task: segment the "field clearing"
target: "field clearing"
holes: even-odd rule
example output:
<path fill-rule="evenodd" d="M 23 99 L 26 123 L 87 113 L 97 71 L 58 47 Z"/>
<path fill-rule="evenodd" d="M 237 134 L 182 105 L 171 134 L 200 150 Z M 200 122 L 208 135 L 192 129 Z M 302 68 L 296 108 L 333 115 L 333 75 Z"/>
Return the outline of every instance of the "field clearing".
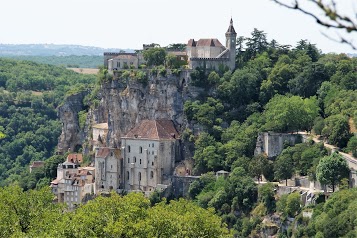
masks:
<path fill-rule="evenodd" d="M 43 94 L 43 92 L 35 91 L 31 91 L 33 95 L 38 96 L 44 95 Z"/>
<path fill-rule="evenodd" d="M 97 74 L 99 71 L 99 69 L 93 68 L 66 68 L 68 69 L 78 73 L 85 74 Z"/>
<path fill-rule="evenodd" d="M 353 118 L 350 118 L 349 120 L 350 132 L 353 133 L 357 133 L 357 129 L 354 124 Z"/>

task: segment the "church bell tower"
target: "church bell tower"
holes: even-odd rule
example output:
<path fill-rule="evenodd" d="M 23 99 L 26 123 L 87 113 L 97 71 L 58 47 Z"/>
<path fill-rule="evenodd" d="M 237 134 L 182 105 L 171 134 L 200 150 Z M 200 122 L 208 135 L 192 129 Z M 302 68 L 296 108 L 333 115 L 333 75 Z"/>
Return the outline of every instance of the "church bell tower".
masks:
<path fill-rule="evenodd" d="M 237 35 L 233 26 L 233 21 L 231 17 L 229 28 L 225 34 L 226 38 L 226 48 L 229 49 L 229 68 L 232 70 L 234 70 L 235 66 L 236 46 L 236 41 Z"/>

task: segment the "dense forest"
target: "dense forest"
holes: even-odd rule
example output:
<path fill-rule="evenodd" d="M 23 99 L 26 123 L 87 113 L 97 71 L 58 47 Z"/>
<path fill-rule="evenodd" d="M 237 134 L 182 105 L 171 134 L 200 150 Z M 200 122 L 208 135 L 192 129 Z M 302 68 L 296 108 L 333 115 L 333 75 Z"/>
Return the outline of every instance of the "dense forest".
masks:
<path fill-rule="evenodd" d="M 44 160 L 52 156 L 56 147 L 61 130 L 61 125 L 58 119 L 56 109 L 63 101 L 66 96 L 91 87 L 95 81 L 95 76 L 89 75 L 83 75 L 67 70 L 63 67 L 59 67 L 26 61 L 20 61 L 0 59 L 0 131 L 4 137 L 0 140 L 0 185 L 2 186 L 10 184 L 16 181 L 20 181 L 23 187 L 27 189 L 35 187 L 38 179 L 35 178 L 29 179 L 29 163 L 38 160 Z M 53 175 L 43 183 L 48 184 L 50 178 L 52 179 Z"/>
<path fill-rule="evenodd" d="M 111 198 L 98 197 L 72 212 L 64 212 L 66 208 L 52 204 L 49 191 L 44 188 L 54 176 L 56 165 L 64 157 L 52 155 L 60 130 L 55 109 L 68 94 L 94 87 L 95 77 L 76 74 L 59 67 L 22 61 L 4 60 L 0 61 L 0 148 L 0 185 L 19 184 L 0 189 L 0 207 L 6 212 L 0 216 L 2 236 L 30 236 L 83 237 L 87 236 L 106 237 L 173 237 L 216 237 L 223 236 L 248 237 L 259 237 L 268 225 L 262 221 L 268 216 L 277 215 L 282 223 L 279 237 L 356 237 L 355 189 L 348 189 L 348 166 L 340 154 L 329 151 L 322 144 L 310 141 L 292 146 L 286 144 L 282 153 L 275 158 L 268 159 L 265 155 L 253 156 L 258 133 L 266 131 L 291 132 L 306 131 L 320 137 L 347 153 L 357 156 L 357 59 L 343 54 L 322 54 L 316 46 L 305 40 L 300 40 L 294 47 L 280 44 L 274 40 L 268 42 L 266 33 L 255 29 L 249 37 L 239 37 L 237 45 L 236 70 L 231 72 L 222 67 L 216 71 L 198 67 L 191 74 L 191 86 L 204 88 L 196 101 L 185 101 L 184 112 L 189 125 L 199 125 L 203 132 L 198 134 L 187 127 L 180 138 L 194 150 L 194 174 L 202 176 L 189 186 L 189 201 L 161 200 L 161 194 L 155 191 L 149 201 L 140 195 L 119 196 L 112 193 Z M 316 206 L 302 208 L 299 192 L 278 197 L 275 192 L 278 181 L 286 181 L 295 176 L 308 176 L 310 180 L 319 182 L 339 190 L 326 201 L 324 194 L 320 195 Z M 152 71 L 165 75 L 165 67 L 174 71 L 182 68 L 182 62 L 176 62 L 160 48 L 154 48 L 151 57 L 148 51 L 145 56 Z M 133 77 L 148 87 L 145 74 L 139 70 L 121 71 L 122 77 Z M 47 159 L 44 168 L 37 173 L 29 174 L 26 167 L 31 161 Z M 98 75 L 99 80 L 114 80 L 103 68 Z M 227 178 L 217 178 L 214 172 L 224 169 L 230 172 Z M 90 96 L 94 98 L 100 89 L 98 85 Z M 311 218 L 303 216 L 303 212 L 313 212 Z M 332 222 L 334 217 L 338 217 L 338 222 Z M 16 204 L 15 212 L 10 204 Z M 17 224 L 12 230 L 9 224 Z"/>
<path fill-rule="evenodd" d="M 265 33 L 255 29 L 250 38 L 238 37 L 237 68 L 233 73 L 223 70 L 216 72 L 198 68 L 191 74 L 192 84 L 206 89 L 199 100 L 185 102 L 185 111 L 187 118 L 191 123 L 203 126 L 205 132 L 195 137 L 192 131 L 186 130 L 183 137 L 186 141 L 194 144 L 194 174 L 203 174 L 199 180 L 192 183 L 189 190 L 191 198 L 204 208 L 214 208 L 229 227 L 234 229 L 238 237 L 259 236 L 266 226 L 262 222 L 266 215 L 279 214 L 283 222 L 289 217 L 302 217 L 287 229 L 280 229 L 281 237 L 290 236 L 294 233 L 295 237 L 309 237 L 317 232 L 323 237 L 338 237 L 355 232 L 354 218 L 342 217 L 338 226 L 340 232 L 323 230 L 328 228 L 327 224 L 316 224 L 317 220 L 303 217 L 299 192 L 277 198 L 273 191 L 275 186 L 269 183 L 259 186 L 255 183 L 263 177 L 268 181 L 278 181 L 290 179 L 294 176 L 305 176 L 329 186 L 334 190 L 338 184 L 341 190 L 348 184 L 349 169 L 345 160 L 338 154 L 326 150 L 322 144 L 316 144 L 312 141 L 293 146 L 285 145 L 285 149 L 277 158 L 269 159 L 264 155 L 253 156 L 258 133 L 263 131 L 290 132 L 306 131 L 322 137 L 329 143 L 338 146 L 341 150 L 356 156 L 357 148 L 356 128 L 357 124 L 357 59 L 341 54 L 322 54 L 316 46 L 305 40 L 299 41 L 295 47 L 279 44 L 274 40 L 268 42 Z M 230 171 L 228 179 L 217 179 L 212 171 L 218 171 L 222 169 Z M 303 224 L 309 224 L 308 230 Z M 327 213 L 329 208 L 324 208 Z"/>
<path fill-rule="evenodd" d="M 0 56 L 0 57 L 5 58 L 17 60 L 23 60 L 30 61 L 42 64 L 47 64 L 59 66 L 63 66 L 69 68 L 97 68 L 103 64 L 103 56 L 93 55 L 83 55 L 79 56 L 75 55 L 65 56 L 35 56 L 15 55 L 13 56 Z"/>
<path fill-rule="evenodd" d="M 0 206 L 1 210 L 0 217 L 0 237 L 129 237 L 208 237 L 230 237 L 230 233 L 226 227 L 222 225 L 219 217 L 215 215 L 213 209 L 203 209 L 189 201 L 181 199 L 167 203 L 163 201 L 152 206 L 149 199 L 138 193 L 131 193 L 125 196 L 121 196 L 113 193 L 108 197 L 99 197 L 93 200 L 71 212 L 66 210 L 64 205 L 52 203 L 53 196 L 48 187 L 38 190 L 32 190 L 25 192 L 17 186 L 12 187 L 0 188 Z"/>

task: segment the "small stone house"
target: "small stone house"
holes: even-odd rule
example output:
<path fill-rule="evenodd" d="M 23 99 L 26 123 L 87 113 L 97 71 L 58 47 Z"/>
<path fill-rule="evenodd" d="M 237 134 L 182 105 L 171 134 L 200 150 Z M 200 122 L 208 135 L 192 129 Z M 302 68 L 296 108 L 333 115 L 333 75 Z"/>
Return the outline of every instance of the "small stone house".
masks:
<path fill-rule="evenodd" d="M 172 175 L 174 170 L 175 162 L 179 158 L 179 134 L 175 128 L 174 123 L 170 120 L 144 120 L 128 132 L 125 136 L 121 138 L 121 153 L 123 160 L 123 179 L 125 191 L 142 191 L 148 194 L 153 191 L 158 187 L 166 187 L 163 185 L 170 185 Z"/>
<path fill-rule="evenodd" d="M 57 168 L 57 178 L 51 182 L 52 193 L 56 196 L 57 203 L 58 202 L 66 203 L 71 210 L 78 204 L 82 203 L 86 195 L 90 195 L 95 194 L 94 179 L 95 171 L 94 167 L 85 167 L 83 168 L 79 167 L 77 163 L 66 161 L 66 162 L 59 164 Z"/>
<path fill-rule="evenodd" d="M 31 165 L 29 166 L 30 170 L 30 172 L 31 174 L 34 170 L 44 167 L 45 162 L 43 161 L 33 161 Z"/>

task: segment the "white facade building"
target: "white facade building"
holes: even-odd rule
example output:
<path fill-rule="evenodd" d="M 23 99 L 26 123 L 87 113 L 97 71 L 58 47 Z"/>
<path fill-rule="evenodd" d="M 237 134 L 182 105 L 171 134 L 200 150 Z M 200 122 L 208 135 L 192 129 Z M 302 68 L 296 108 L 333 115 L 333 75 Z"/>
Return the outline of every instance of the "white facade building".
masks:
<path fill-rule="evenodd" d="M 113 190 L 118 191 L 118 189 L 122 189 L 120 185 L 121 185 L 122 173 L 122 161 L 120 158 L 120 150 L 112 148 L 102 147 L 104 148 L 97 148 L 96 150 L 95 161 L 96 179 L 95 183 L 97 192 L 100 193 L 105 192 L 109 192 Z"/>
<path fill-rule="evenodd" d="M 127 133 L 127 135 L 121 138 L 121 152 L 123 160 L 123 172 L 124 170 L 123 181 L 125 190 L 130 191 L 137 191 L 137 190 L 149 193 L 155 190 L 159 185 L 169 185 L 171 176 L 173 173 L 176 158 L 179 158 L 179 135 L 171 120 L 143 120 L 142 122 Z"/>

